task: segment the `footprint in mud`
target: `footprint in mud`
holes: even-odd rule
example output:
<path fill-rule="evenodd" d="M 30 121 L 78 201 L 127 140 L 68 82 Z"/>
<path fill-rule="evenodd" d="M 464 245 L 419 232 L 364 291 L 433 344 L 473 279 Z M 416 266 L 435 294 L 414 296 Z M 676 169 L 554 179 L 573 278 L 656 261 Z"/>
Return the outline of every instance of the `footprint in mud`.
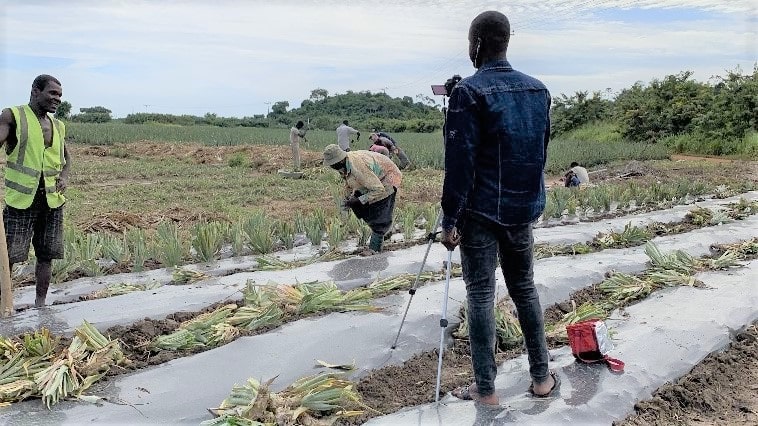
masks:
<path fill-rule="evenodd" d="M 377 274 L 375 273 L 386 269 L 389 265 L 388 259 L 389 253 L 380 253 L 372 256 L 351 258 L 339 263 L 329 272 L 329 276 L 336 281 L 345 281 L 363 278 L 373 278 Z"/>

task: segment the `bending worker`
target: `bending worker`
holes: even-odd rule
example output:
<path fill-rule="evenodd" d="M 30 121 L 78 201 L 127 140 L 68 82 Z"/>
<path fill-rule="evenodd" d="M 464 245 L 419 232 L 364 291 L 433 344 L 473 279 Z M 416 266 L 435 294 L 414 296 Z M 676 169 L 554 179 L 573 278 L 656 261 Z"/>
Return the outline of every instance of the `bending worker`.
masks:
<path fill-rule="evenodd" d="M 53 116 L 61 102 L 62 88 L 58 79 L 48 75 L 40 75 L 33 80 L 29 104 L 5 109 L 0 114 L 0 146 L 6 145 L 7 161 L 5 169 L 5 206 L 3 213 L 9 260 L 11 271 L 14 263 L 26 261 L 28 257 L 30 241 L 33 245 L 36 257 L 35 277 L 36 281 L 35 307 L 44 306 L 52 274 L 52 259 L 62 259 L 64 254 L 63 233 L 63 205 L 66 199 L 63 195 L 71 162 L 64 143 L 65 135 L 65 125 Z"/>
<path fill-rule="evenodd" d="M 386 147 L 390 153 L 396 155 L 398 159 L 400 169 L 406 169 L 410 165 L 410 161 L 402 149 L 399 148 L 395 140 L 387 136 L 383 136 L 377 133 L 372 133 L 369 137 L 373 144 Z"/>
<path fill-rule="evenodd" d="M 387 157 L 379 153 L 363 150 L 345 152 L 336 145 L 330 144 L 324 149 L 324 165 L 329 166 L 339 172 L 341 177 L 345 180 L 347 197 L 344 202 L 345 208 L 350 208 L 358 218 L 366 222 L 372 230 L 369 246 L 360 255 L 368 256 L 382 251 L 383 236 L 389 231 L 392 224 L 396 194 L 402 179 L 402 174 L 396 165 Z"/>

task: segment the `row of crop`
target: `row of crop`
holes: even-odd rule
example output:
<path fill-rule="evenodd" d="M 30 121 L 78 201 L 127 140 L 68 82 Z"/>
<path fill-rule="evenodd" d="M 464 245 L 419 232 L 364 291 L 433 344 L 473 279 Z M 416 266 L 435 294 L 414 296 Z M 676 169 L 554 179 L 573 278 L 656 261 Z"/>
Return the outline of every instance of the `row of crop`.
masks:
<path fill-rule="evenodd" d="M 257 285 L 248 280 L 241 303 L 224 305 L 212 311 L 198 316 L 184 322 L 172 333 L 155 337 L 148 347 L 151 351 L 172 350 L 189 350 L 197 348 L 211 348 L 228 343 L 242 334 L 249 334 L 295 320 L 304 316 L 334 312 L 359 311 L 375 311 L 379 309 L 369 303 L 374 299 L 388 294 L 399 289 L 409 288 L 416 276 L 407 273 L 377 280 L 367 286 L 345 291 L 341 290 L 332 282 L 316 282 L 300 283 L 295 285 L 279 284 Z M 429 282 L 442 279 L 442 272 L 425 272 L 419 276 L 419 282 Z M 460 268 L 455 267 L 452 275 L 460 276 Z"/>
<path fill-rule="evenodd" d="M 629 223 L 620 231 L 599 232 L 589 243 L 582 242 L 573 244 L 557 245 L 543 243 L 535 244 L 534 255 L 536 259 L 540 259 L 555 256 L 585 254 L 611 248 L 623 248 L 643 245 L 655 236 L 672 235 L 707 226 L 713 226 L 744 219 L 751 215 L 758 213 L 758 201 L 749 202 L 741 198 L 739 202 L 727 204 L 724 210 L 715 210 L 699 207 L 688 212 L 681 223 L 665 223 L 655 222 L 643 227 L 633 226 Z M 319 261 L 336 260 L 344 256 L 336 252 L 327 253 L 300 260 L 285 261 L 273 256 L 256 256 L 256 270 L 280 270 L 297 268 Z M 137 291 L 151 290 L 159 287 L 160 283 L 138 284 L 123 282 L 109 285 L 84 297 L 87 300 L 117 296 Z M 209 278 L 201 272 L 184 268 L 175 267 L 171 284 L 177 285 L 188 284 Z"/>
<path fill-rule="evenodd" d="M 329 218 L 324 210 L 318 209 L 308 216 L 297 214 L 294 221 L 283 221 L 271 219 L 261 211 L 255 212 L 246 218 L 232 223 L 215 221 L 198 223 L 188 229 L 181 229 L 173 220 L 160 223 L 154 233 L 136 228 L 130 229 L 119 235 L 104 232 L 84 233 L 67 226 L 64 232 L 65 251 L 64 258 L 53 262 L 53 282 L 64 282 L 72 276 L 96 276 L 128 270 L 137 272 L 158 267 L 169 267 L 198 262 L 208 262 L 227 257 L 270 253 L 308 243 L 320 248 L 325 241 L 329 251 L 338 251 L 341 244 L 349 239 L 354 239 L 359 246 L 366 244 L 371 232 L 369 227 L 352 214 L 344 214 Z M 437 207 L 430 204 L 425 205 L 409 204 L 405 208 L 397 210 L 395 221 L 405 240 L 410 241 L 422 234 L 430 232 L 437 216 Z"/>
<path fill-rule="evenodd" d="M 741 188 L 730 188 L 723 185 L 716 185 L 700 180 L 695 180 L 682 178 L 669 182 L 655 182 L 643 185 L 635 181 L 630 181 L 620 184 L 605 184 L 601 186 L 582 188 L 565 188 L 561 187 L 553 188 L 548 192 L 545 208 L 542 215 L 543 220 L 560 218 L 565 215 L 588 219 L 616 211 L 628 212 L 643 209 L 666 209 L 678 204 L 690 204 L 700 197 L 707 194 L 715 194 L 716 197 L 723 198 L 742 192 L 755 189 L 754 185 L 748 182 Z"/>
<path fill-rule="evenodd" d="M 625 248 L 643 245 L 654 237 L 677 234 L 697 228 L 720 225 L 737 220 L 741 220 L 758 213 L 758 201 L 749 202 L 742 197 L 738 202 L 725 205 L 723 209 L 710 209 L 702 207 L 696 207 L 687 213 L 683 221 L 675 223 L 668 223 L 654 222 L 642 227 L 634 226 L 629 223 L 620 231 L 599 232 L 589 243 L 579 243 L 560 245 L 555 245 L 544 243 L 536 244 L 534 250 L 537 259 L 561 255 L 568 255 L 585 254 L 611 248 Z"/>
<path fill-rule="evenodd" d="M 282 221 L 270 218 L 262 211 L 256 211 L 246 218 L 233 222 L 208 222 L 195 224 L 191 229 L 182 229 L 171 220 L 159 224 L 155 233 L 133 228 L 120 235 L 105 233 L 82 233 L 68 226 L 64 232 L 65 258 L 53 262 L 53 282 L 62 282 L 73 276 L 95 276 L 128 270 L 136 272 L 161 266 L 168 267 L 196 262 L 208 262 L 225 257 L 268 253 L 308 242 L 319 248 L 325 240 L 331 250 L 337 249 L 345 240 L 352 239 L 360 246 L 366 243 L 370 235 L 370 228 L 352 214 L 347 212 L 330 217 L 326 211 L 319 209 L 308 216 L 298 214 L 293 221 Z M 549 191 L 543 218 L 558 217 L 563 214 L 573 215 L 583 205 L 584 216 L 589 211 L 611 213 L 616 204 L 628 211 L 641 208 L 665 208 L 676 202 L 687 202 L 694 197 L 715 191 L 719 196 L 732 195 L 733 189 L 712 187 L 705 183 L 694 183 L 687 179 L 667 184 L 654 184 L 647 188 L 632 182 L 624 184 L 588 188 L 581 190 L 558 188 Z M 431 203 L 423 205 L 409 203 L 395 212 L 395 229 L 403 234 L 404 241 L 413 241 L 431 232 L 439 211 L 437 205 Z M 333 195 L 336 206 L 342 200 L 336 189 Z M 596 212 L 594 217 L 603 217 Z"/>
<path fill-rule="evenodd" d="M 702 285 L 693 276 L 696 272 L 704 270 L 723 270 L 740 266 L 740 259 L 753 258 L 758 254 L 758 238 L 720 248 L 725 252 L 717 258 L 694 258 L 682 251 L 663 253 L 652 243 L 646 244 L 646 252 L 650 259 L 650 268 L 636 276 L 617 274 L 613 275 L 598 286 L 607 297 L 604 301 L 575 306 L 561 318 L 546 325 L 545 333 L 553 346 L 567 344 L 566 326 L 589 319 L 605 319 L 611 310 L 644 298 L 657 289 L 674 286 L 697 286 Z M 297 380 L 282 393 L 287 394 L 303 387 L 303 383 L 330 383 L 330 380 L 339 381 L 339 386 L 325 386 L 322 390 L 329 390 L 328 394 L 312 390 L 312 394 L 323 405 L 300 408 L 300 412 L 309 412 L 308 421 L 314 416 L 330 424 L 338 420 L 352 425 L 352 419 L 369 409 L 368 417 L 384 414 L 369 408 L 372 400 L 354 390 L 360 386 L 341 375 L 319 374 Z M 268 395 L 264 394 L 262 405 L 257 392 L 264 387 L 256 379 L 250 379 L 244 386 L 235 385 L 230 395 L 221 404 L 220 409 L 210 410 L 217 418 L 202 423 L 208 425 L 258 424 L 254 423 L 282 419 L 296 419 L 300 414 L 284 404 L 276 397 L 271 404 Z M 497 346 L 499 350 L 509 350 L 523 346 L 523 337 L 520 326 L 507 298 L 497 302 L 495 311 Z M 461 322 L 452 335 L 459 339 L 468 339 L 468 328 L 465 309 L 462 309 Z M 363 379 L 371 381 L 372 374 Z M 295 402 L 301 401 L 297 396 Z"/>
<path fill-rule="evenodd" d="M 758 252 L 758 238 L 738 243 L 722 246 L 720 255 L 716 257 L 704 256 L 696 259 L 683 251 L 677 250 L 667 253 L 661 252 L 656 245 L 650 242 L 645 244 L 645 252 L 649 259 L 649 267 L 640 274 L 634 275 L 619 273 L 613 273 L 595 287 L 599 290 L 598 300 L 587 301 L 579 306 L 572 302 L 573 308 L 560 319 L 545 326 L 546 337 L 554 344 L 567 344 L 566 326 L 582 321 L 593 319 L 606 319 L 614 309 L 625 307 L 647 297 L 655 291 L 668 287 L 681 286 L 702 287 L 703 283 L 695 279 L 695 274 L 707 270 L 725 270 L 743 265 L 741 261 L 755 257 Z M 498 349 L 507 350 L 523 344 L 523 334 L 508 298 L 504 298 L 496 304 L 496 330 Z M 457 338 L 465 339 L 469 336 L 465 308 L 462 311 L 462 322 L 453 334 Z"/>

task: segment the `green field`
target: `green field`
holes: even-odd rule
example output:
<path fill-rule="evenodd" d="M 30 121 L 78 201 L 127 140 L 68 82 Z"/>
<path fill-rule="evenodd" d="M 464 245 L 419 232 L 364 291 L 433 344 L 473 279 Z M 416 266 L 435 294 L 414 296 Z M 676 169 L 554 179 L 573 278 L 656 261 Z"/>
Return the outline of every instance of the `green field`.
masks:
<path fill-rule="evenodd" d="M 155 124 L 136 125 L 117 123 L 100 124 L 70 123 L 68 127 L 68 136 L 73 143 L 92 145 L 108 145 L 144 141 L 155 141 L 177 143 L 196 143 L 213 146 L 257 145 L 288 145 L 289 132 L 287 128 L 249 128 L 243 127 L 227 128 L 208 126 L 182 126 Z M 546 171 L 550 174 L 561 174 L 573 160 L 587 166 L 594 166 L 615 161 L 665 159 L 670 155 L 670 149 L 660 144 L 626 143 L 613 136 L 613 129 L 589 126 L 580 132 L 573 132 L 550 143 Z M 417 167 L 443 168 L 443 153 L 442 132 L 430 133 L 397 133 L 392 135 Z M 333 131 L 310 130 L 307 135 L 308 143 L 301 147 L 306 150 L 319 151 L 328 144 L 335 143 L 336 137 Z M 354 144 L 354 148 L 364 149 L 368 146 L 367 137 L 370 130 L 365 130 L 360 140 Z"/>

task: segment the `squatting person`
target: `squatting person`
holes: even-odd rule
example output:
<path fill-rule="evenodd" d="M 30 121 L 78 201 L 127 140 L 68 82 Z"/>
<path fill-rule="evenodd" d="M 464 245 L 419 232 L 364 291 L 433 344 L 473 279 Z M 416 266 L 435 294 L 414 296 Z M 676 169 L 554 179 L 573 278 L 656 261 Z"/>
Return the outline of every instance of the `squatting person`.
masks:
<path fill-rule="evenodd" d="M 463 274 L 467 295 L 470 346 L 475 382 L 452 391 L 456 397 L 494 405 L 500 403 L 493 387 L 497 369 L 495 361 L 495 325 L 494 310 L 496 283 L 495 272 L 499 258 L 508 292 L 516 306 L 528 353 L 533 396 L 550 396 L 559 384 L 556 374 L 548 370 L 548 353 L 539 298 L 533 280 L 533 245 L 532 222 L 538 218 L 545 205 L 543 174 L 550 131 L 549 115 L 550 95 L 543 83 L 512 68 L 506 58 L 511 26 L 504 14 L 489 10 L 477 16 L 471 24 L 469 32 L 469 56 L 477 72 L 459 82 L 451 91 L 445 131 L 445 174 L 441 205 L 444 212 L 442 242 L 451 251 L 460 243 Z"/>
<path fill-rule="evenodd" d="M 35 307 L 44 306 L 52 274 L 52 259 L 63 259 L 63 206 L 66 200 L 64 194 L 71 162 L 65 144 L 65 124 L 53 117 L 61 101 L 62 89 L 60 81 L 50 75 L 40 75 L 33 80 L 29 104 L 4 109 L 0 115 L 0 147 L 5 143 L 7 156 L 5 171 L 5 205 L 3 214 L 10 265 L 28 260 L 30 241 L 34 248 L 36 259 L 35 277 L 36 281 L 36 292 Z"/>
<path fill-rule="evenodd" d="M 402 179 L 402 174 L 398 168 L 388 157 L 372 151 L 360 150 L 345 152 L 333 143 L 325 148 L 323 155 L 325 165 L 337 170 L 345 181 L 347 197 L 344 202 L 344 206 L 351 209 L 358 218 L 364 220 L 372 230 L 368 248 L 360 254 L 368 256 L 382 251 L 383 237 L 389 231 L 392 224 L 396 195 Z"/>

